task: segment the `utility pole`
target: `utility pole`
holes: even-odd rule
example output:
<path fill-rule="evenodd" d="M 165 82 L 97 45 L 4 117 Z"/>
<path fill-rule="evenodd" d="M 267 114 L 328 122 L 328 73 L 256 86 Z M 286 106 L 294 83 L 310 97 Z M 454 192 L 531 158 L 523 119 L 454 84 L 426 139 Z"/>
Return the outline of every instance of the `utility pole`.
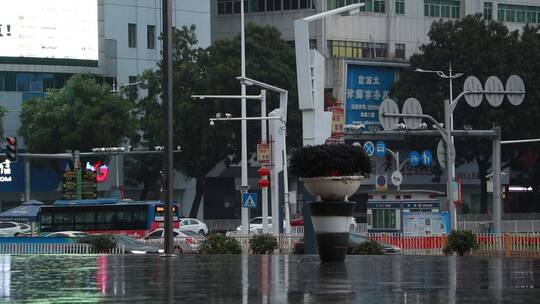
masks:
<path fill-rule="evenodd" d="M 164 126 L 165 130 L 164 149 L 164 169 L 165 179 L 165 184 L 164 186 L 165 196 L 164 241 L 165 239 L 164 249 L 165 255 L 172 255 L 174 250 L 173 237 L 173 154 L 173 105 L 172 96 L 173 92 L 172 85 L 173 78 L 172 69 L 172 0 L 163 0 L 162 10 L 163 32 L 163 61 L 162 65 L 163 75 L 163 101 L 165 116 Z"/>

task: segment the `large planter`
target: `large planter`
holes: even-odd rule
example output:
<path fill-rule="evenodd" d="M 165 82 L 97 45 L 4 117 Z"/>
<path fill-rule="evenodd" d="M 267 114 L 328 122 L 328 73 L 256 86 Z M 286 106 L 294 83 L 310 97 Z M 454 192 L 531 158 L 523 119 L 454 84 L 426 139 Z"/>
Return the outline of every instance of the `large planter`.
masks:
<path fill-rule="evenodd" d="M 322 262 L 343 262 L 345 259 L 348 245 L 350 225 L 355 204 L 354 202 L 340 202 L 316 201 L 308 203 L 312 216 L 313 226 L 318 246 L 319 256 Z"/>
<path fill-rule="evenodd" d="M 314 196 L 315 196 L 317 201 L 348 201 L 348 198 L 356 192 L 360 186 L 363 179 L 366 179 L 362 176 L 337 176 L 335 177 L 322 177 L 300 178 L 304 183 L 305 188 Z"/>

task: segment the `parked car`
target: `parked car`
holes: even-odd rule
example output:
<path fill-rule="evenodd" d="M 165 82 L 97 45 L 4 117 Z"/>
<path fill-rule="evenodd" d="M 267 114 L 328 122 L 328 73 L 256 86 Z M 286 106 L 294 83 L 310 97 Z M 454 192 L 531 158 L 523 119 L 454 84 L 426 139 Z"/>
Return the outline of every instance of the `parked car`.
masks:
<path fill-rule="evenodd" d="M 292 227 L 299 226 L 303 226 L 304 224 L 304 220 L 303 216 L 302 216 L 291 219 L 291 223 L 290 221 Z M 355 218 L 353 217 L 351 217 L 351 223 L 350 230 L 355 231 L 357 230 L 358 226 L 358 225 Z"/>
<path fill-rule="evenodd" d="M 351 255 L 353 248 L 365 242 L 369 241 L 368 237 L 363 236 L 358 233 L 354 232 L 349 232 L 349 243 L 347 249 L 347 253 Z M 398 247 L 390 244 L 378 242 L 382 247 L 384 254 L 393 255 L 397 254 L 401 254 L 401 249 Z M 302 240 L 296 242 L 294 246 L 294 252 L 297 254 L 304 254 L 305 250 L 304 241 Z"/>
<path fill-rule="evenodd" d="M 262 232 L 263 227 L 262 222 L 262 217 L 255 217 L 250 220 L 249 229 L 251 234 L 252 233 Z M 268 230 L 272 232 L 273 227 L 272 222 L 272 218 L 270 215 L 268 218 Z M 241 231 L 243 226 L 239 225 L 236 229 L 237 231 Z M 283 226 L 285 226 L 285 221 L 283 221 Z"/>
<path fill-rule="evenodd" d="M 61 231 L 57 232 L 54 232 L 46 235 L 45 237 L 59 237 L 76 238 L 80 238 L 85 237 L 91 235 L 89 234 L 84 232 L 78 231 Z"/>
<path fill-rule="evenodd" d="M 116 241 L 117 245 L 124 245 L 124 253 L 139 254 L 153 254 L 162 253 L 165 251 L 157 246 L 147 245 L 142 243 L 131 237 L 125 235 L 115 234 L 107 234 L 111 237 Z M 79 243 L 85 243 L 90 244 L 93 238 L 95 238 L 100 235 L 94 234 L 83 237 L 78 240 Z"/>
<path fill-rule="evenodd" d="M 180 221 L 179 226 L 179 230 L 182 231 L 192 231 L 199 234 L 204 235 L 208 233 L 208 229 L 207 225 L 203 222 L 197 219 L 189 218 L 181 218 Z"/>
<path fill-rule="evenodd" d="M 0 222 L 0 233 L 3 235 L 11 237 L 16 236 L 22 234 L 29 233 L 31 229 L 29 225 L 13 222 Z"/>
<path fill-rule="evenodd" d="M 198 252 L 201 242 L 206 239 L 206 237 L 196 232 L 188 230 L 173 229 L 173 235 L 175 239 L 175 250 L 183 252 Z M 164 237 L 163 228 L 159 228 L 154 230 L 143 238 L 146 240 L 162 240 Z"/>
<path fill-rule="evenodd" d="M 347 253 L 351 253 L 354 247 L 359 245 L 370 240 L 367 237 L 363 236 L 358 233 L 354 232 L 350 232 L 349 235 L 349 244 L 347 249 Z M 401 249 L 398 247 L 390 244 L 379 242 L 378 243 L 382 246 L 384 254 L 401 254 Z"/>

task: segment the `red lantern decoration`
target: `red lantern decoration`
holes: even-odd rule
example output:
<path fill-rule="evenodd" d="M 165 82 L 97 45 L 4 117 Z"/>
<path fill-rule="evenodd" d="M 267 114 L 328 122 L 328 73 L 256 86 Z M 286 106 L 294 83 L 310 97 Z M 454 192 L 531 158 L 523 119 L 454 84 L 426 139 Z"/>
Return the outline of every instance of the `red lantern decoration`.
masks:
<path fill-rule="evenodd" d="M 261 168 L 257 170 L 257 173 L 260 174 L 258 175 L 262 177 L 264 176 L 268 176 L 270 174 L 270 170 L 266 167 L 261 167 Z"/>
<path fill-rule="evenodd" d="M 258 184 L 260 188 L 264 188 L 268 187 L 270 183 L 269 180 L 265 179 L 259 179 L 258 182 Z"/>

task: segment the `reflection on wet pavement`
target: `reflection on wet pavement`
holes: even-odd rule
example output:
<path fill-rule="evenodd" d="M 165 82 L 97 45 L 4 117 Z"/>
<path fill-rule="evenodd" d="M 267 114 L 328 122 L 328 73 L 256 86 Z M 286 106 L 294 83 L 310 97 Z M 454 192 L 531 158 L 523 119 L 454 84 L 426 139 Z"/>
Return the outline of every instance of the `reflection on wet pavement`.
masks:
<path fill-rule="evenodd" d="M 51 255 L 29 256 L 0 256 L 0 302 L 13 303 L 216 303 L 491 303 L 534 303 L 540 301 L 540 260 L 519 258 L 388 256 L 348 256 L 345 264 L 321 264 L 317 256 L 247 255 L 199 255 L 174 257 L 114 255 L 109 256 Z"/>

